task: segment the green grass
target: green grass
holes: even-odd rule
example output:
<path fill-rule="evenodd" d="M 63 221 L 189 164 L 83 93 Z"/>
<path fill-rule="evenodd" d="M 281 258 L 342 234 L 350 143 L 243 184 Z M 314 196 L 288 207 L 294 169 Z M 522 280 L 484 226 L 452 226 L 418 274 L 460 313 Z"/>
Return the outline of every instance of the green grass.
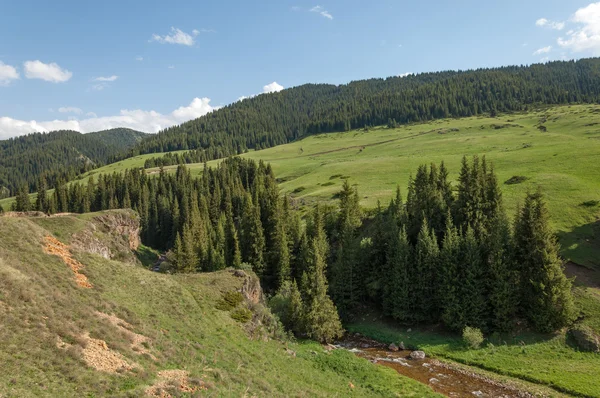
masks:
<path fill-rule="evenodd" d="M 44 236 L 52 233 L 68 242 L 69 231 L 82 230 L 95 215 L 90 215 L 27 219 L 0 217 L 0 361 L 0 395 L 9 397 L 122 396 L 139 397 L 154 382 L 159 371 L 165 369 L 183 369 L 189 371 L 192 378 L 202 380 L 209 388 L 202 396 L 361 396 L 435 396 L 430 388 L 341 350 L 328 353 L 318 344 L 311 342 L 291 342 L 251 340 L 246 329 L 248 325 L 234 320 L 230 313 L 215 308 L 224 293 L 240 288 L 243 280 L 225 272 L 173 276 L 151 272 L 143 267 L 108 260 L 92 254 L 75 253 L 76 258 L 84 264 L 83 272 L 94 286 L 90 290 L 75 286 L 72 272 L 61 259 L 43 252 Z M 105 340 L 109 348 L 142 366 L 139 370 L 114 375 L 94 370 L 81 361 L 81 351 L 85 343 L 81 336 L 87 331 L 91 337 Z M 133 350 L 120 330 L 97 316 L 96 311 L 115 315 L 132 325 L 133 331 L 149 338 L 150 353 L 156 357 L 156 361 Z M 67 351 L 56 347 L 57 335 L 72 345 Z M 286 347 L 296 352 L 295 358 L 286 352 Z M 247 315 L 237 317 L 247 322 Z"/>
<path fill-rule="evenodd" d="M 487 336 L 480 349 L 468 349 L 461 336 L 427 329 L 414 328 L 409 332 L 407 327 L 401 327 L 385 321 L 377 315 L 368 315 L 346 326 L 349 331 L 356 332 L 385 343 L 398 343 L 403 342 L 406 346 L 423 350 L 430 356 L 442 358 L 487 370 L 497 374 L 509 376 L 551 387 L 555 390 L 578 396 L 600 397 L 600 379 L 597 374 L 600 367 L 600 355 L 593 353 L 586 353 L 575 350 L 569 345 L 563 332 L 552 335 L 542 335 L 525 332 L 516 334 Z M 593 293 L 579 287 L 575 292 L 578 304 L 583 307 L 583 312 L 588 315 L 584 323 L 596 327 L 600 326 L 600 300 L 591 296 Z"/>
<path fill-rule="evenodd" d="M 392 130 L 381 127 L 370 129 L 367 133 L 361 130 L 312 136 L 296 142 L 259 151 L 251 151 L 241 156 L 270 162 L 279 180 L 282 191 L 308 202 L 331 200 L 346 178 L 360 190 L 361 205 L 373 209 L 379 200 L 386 206 L 399 184 L 405 195 L 409 178 L 420 164 L 445 161 L 451 172 L 451 180 L 457 180 L 462 155 L 484 155 L 495 165 L 508 211 L 511 216 L 527 191 L 541 187 L 547 196 L 553 224 L 562 245 L 562 254 L 571 261 L 600 270 L 600 206 L 593 206 L 600 198 L 600 105 L 574 105 L 554 107 L 533 112 L 500 116 L 496 118 L 480 117 L 441 120 L 404 126 Z M 92 174 L 119 172 L 127 168 L 142 167 L 145 159 L 162 154 L 153 154 L 134 157 L 90 172 L 82 177 L 82 182 Z M 197 174 L 202 173 L 203 164 L 191 164 L 190 169 Z M 514 176 L 527 178 L 516 184 L 503 184 Z M 7 210 L 13 199 L 3 199 L 0 203 Z M 546 133 L 537 128 L 545 118 Z M 172 172 L 176 166 L 164 168 Z"/>

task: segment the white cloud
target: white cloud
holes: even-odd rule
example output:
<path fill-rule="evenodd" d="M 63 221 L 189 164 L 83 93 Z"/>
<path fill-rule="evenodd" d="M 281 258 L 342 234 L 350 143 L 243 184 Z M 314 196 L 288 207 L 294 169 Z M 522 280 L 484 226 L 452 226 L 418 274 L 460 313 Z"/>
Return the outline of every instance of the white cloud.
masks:
<path fill-rule="evenodd" d="M 0 62 L 0 86 L 8 85 L 11 81 L 16 80 L 20 78 L 19 73 L 17 72 L 16 68 L 10 65 L 4 64 L 1 60 Z"/>
<path fill-rule="evenodd" d="M 119 114 L 114 116 L 97 117 L 95 113 L 91 112 L 86 114 L 87 119 L 77 120 L 58 120 L 39 122 L 34 120 L 24 121 L 0 116 L 0 139 L 4 139 L 34 132 L 45 132 L 62 129 L 66 129 L 78 131 L 85 133 L 121 127 L 125 127 L 151 133 L 155 133 L 166 128 L 204 115 L 219 108 L 211 106 L 209 98 L 195 98 L 188 106 L 183 106 L 166 115 L 155 111 L 133 110 L 121 110 Z"/>
<path fill-rule="evenodd" d="M 540 48 L 533 53 L 533 55 L 537 55 L 549 53 L 552 49 L 552 46 L 545 46 L 547 47 Z"/>
<path fill-rule="evenodd" d="M 153 34 L 149 42 L 156 41 L 160 43 L 177 44 L 189 46 L 193 46 L 195 43 L 195 38 L 200 32 L 194 28 L 191 35 L 175 27 L 171 27 L 171 34 L 163 36 Z"/>
<path fill-rule="evenodd" d="M 592 3 L 585 7 L 578 9 L 570 19 L 570 21 L 579 25 L 577 29 L 570 30 L 563 39 L 561 36 L 557 41 L 560 46 L 573 52 L 584 52 L 588 51 L 595 55 L 600 55 L 600 2 Z"/>
<path fill-rule="evenodd" d="M 95 91 L 101 91 L 110 86 L 109 84 L 105 82 L 100 82 L 102 83 L 95 84 L 91 86 L 91 89 Z"/>
<path fill-rule="evenodd" d="M 25 75 L 28 79 L 41 79 L 47 81 L 56 83 L 68 81 L 72 76 L 72 72 L 62 68 L 57 64 L 55 63 L 46 64 L 38 60 L 33 61 L 27 61 L 24 63 Z"/>
<path fill-rule="evenodd" d="M 175 66 L 174 65 L 170 65 L 169 64 L 168 69 L 175 69 Z"/>
<path fill-rule="evenodd" d="M 276 82 L 271 82 L 273 83 L 268 84 L 263 87 L 263 93 L 272 93 L 281 91 L 285 88 Z"/>
<path fill-rule="evenodd" d="M 142 61 L 145 59 L 141 56 L 137 56 L 139 57 L 136 57 L 136 61 Z"/>
<path fill-rule="evenodd" d="M 545 18 L 541 18 L 536 21 L 536 26 L 543 27 L 545 27 L 556 30 L 560 30 L 564 29 L 566 23 L 562 22 L 558 22 L 549 20 Z"/>
<path fill-rule="evenodd" d="M 405 72 L 407 73 L 403 73 L 398 76 L 402 78 L 405 77 L 406 77 L 413 74 L 412 72 Z"/>
<path fill-rule="evenodd" d="M 60 107 L 59 109 L 58 107 L 58 112 L 63 113 L 69 113 L 80 114 L 83 112 L 80 108 L 74 107 Z"/>
<path fill-rule="evenodd" d="M 114 75 L 107 77 L 97 77 L 93 79 L 93 81 L 102 82 L 113 82 L 118 79 L 118 76 Z"/>
<path fill-rule="evenodd" d="M 311 12 L 317 13 L 326 18 L 332 20 L 333 18 L 333 16 L 326 10 L 322 7 L 322 6 L 318 5 L 308 10 Z"/>

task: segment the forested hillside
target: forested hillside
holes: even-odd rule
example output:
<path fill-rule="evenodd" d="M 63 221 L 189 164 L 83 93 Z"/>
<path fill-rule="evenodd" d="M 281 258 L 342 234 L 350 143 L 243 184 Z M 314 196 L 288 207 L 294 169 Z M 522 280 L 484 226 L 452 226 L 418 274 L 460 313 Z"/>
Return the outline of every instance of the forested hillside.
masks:
<path fill-rule="evenodd" d="M 116 148 L 120 151 L 123 151 L 133 147 L 150 134 L 126 128 L 116 128 L 114 129 L 104 130 L 87 134 L 88 138 L 93 138 L 98 140 L 109 146 Z"/>
<path fill-rule="evenodd" d="M 5 197 L 15 193 L 20 188 L 29 191 L 37 190 L 39 177 L 44 175 L 48 185 L 53 187 L 59 179 L 69 180 L 81 173 L 110 162 L 119 154 L 134 146 L 146 134 L 128 129 L 114 129 L 88 134 L 82 134 L 78 132 L 65 130 L 46 133 L 36 133 L 6 140 L 0 142 L 0 197 Z"/>
<path fill-rule="evenodd" d="M 131 151 L 131 155 L 189 149 L 204 149 L 204 154 L 195 154 L 195 158 L 205 161 L 243 152 L 248 149 L 260 149 L 285 143 L 309 134 L 337 131 L 345 131 L 370 125 L 399 124 L 442 118 L 468 116 L 489 113 L 518 111 L 542 104 L 595 103 L 600 99 L 600 58 L 573 61 L 457 72 L 450 71 L 352 82 L 345 85 L 308 84 L 268 95 L 263 95 L 237 102 L 192 121 L 165 130 L 142 141 L 140 145 Z"/>

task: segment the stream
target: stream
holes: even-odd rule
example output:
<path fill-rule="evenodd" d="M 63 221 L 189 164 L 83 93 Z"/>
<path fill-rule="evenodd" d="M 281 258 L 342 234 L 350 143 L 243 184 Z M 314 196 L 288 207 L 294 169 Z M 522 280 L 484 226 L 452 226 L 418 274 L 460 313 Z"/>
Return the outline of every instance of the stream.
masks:
<path fill-rule="evenodd" d="M 435 359 L 427 358 L 420 360 L 410 359 L 411 350 L 390 351 L 387 346 L 375 341 L 361 337 L 352 337 L 339 342 L 335 347 L 348 350 L 358 356 L 367 359 L 373 363 L 391 368 L 405 376 L 428 385 L 435 391 L 449 397 L 491 397 L 495 398 L 534 397 L 529 393 L 478 374 L 470 372 L 461 367 L 441 362 Z"/>

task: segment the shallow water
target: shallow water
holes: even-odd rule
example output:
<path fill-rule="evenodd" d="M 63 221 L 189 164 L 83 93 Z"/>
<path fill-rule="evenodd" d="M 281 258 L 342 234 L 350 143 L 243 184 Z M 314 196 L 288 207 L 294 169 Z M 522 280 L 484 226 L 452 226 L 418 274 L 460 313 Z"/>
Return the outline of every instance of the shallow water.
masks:
<path fill-rule="evenodd" d="M 447 364 L 442 363 L 434 359 L 414 360 L 410 358 L 410 350 L 401 350 L 397 352 L 392 352 L 379 343 L 366 339 L 351 338 L 339 343 L 338 347 L 346 349 L 353 353 L 374 363 L 391 368 L 403 375 L 428 385 L 435 391 L 450 397 L 491 397 L 495 398 L 530 397 L 531 395 L 525 392 L 484 377 Z"/>

